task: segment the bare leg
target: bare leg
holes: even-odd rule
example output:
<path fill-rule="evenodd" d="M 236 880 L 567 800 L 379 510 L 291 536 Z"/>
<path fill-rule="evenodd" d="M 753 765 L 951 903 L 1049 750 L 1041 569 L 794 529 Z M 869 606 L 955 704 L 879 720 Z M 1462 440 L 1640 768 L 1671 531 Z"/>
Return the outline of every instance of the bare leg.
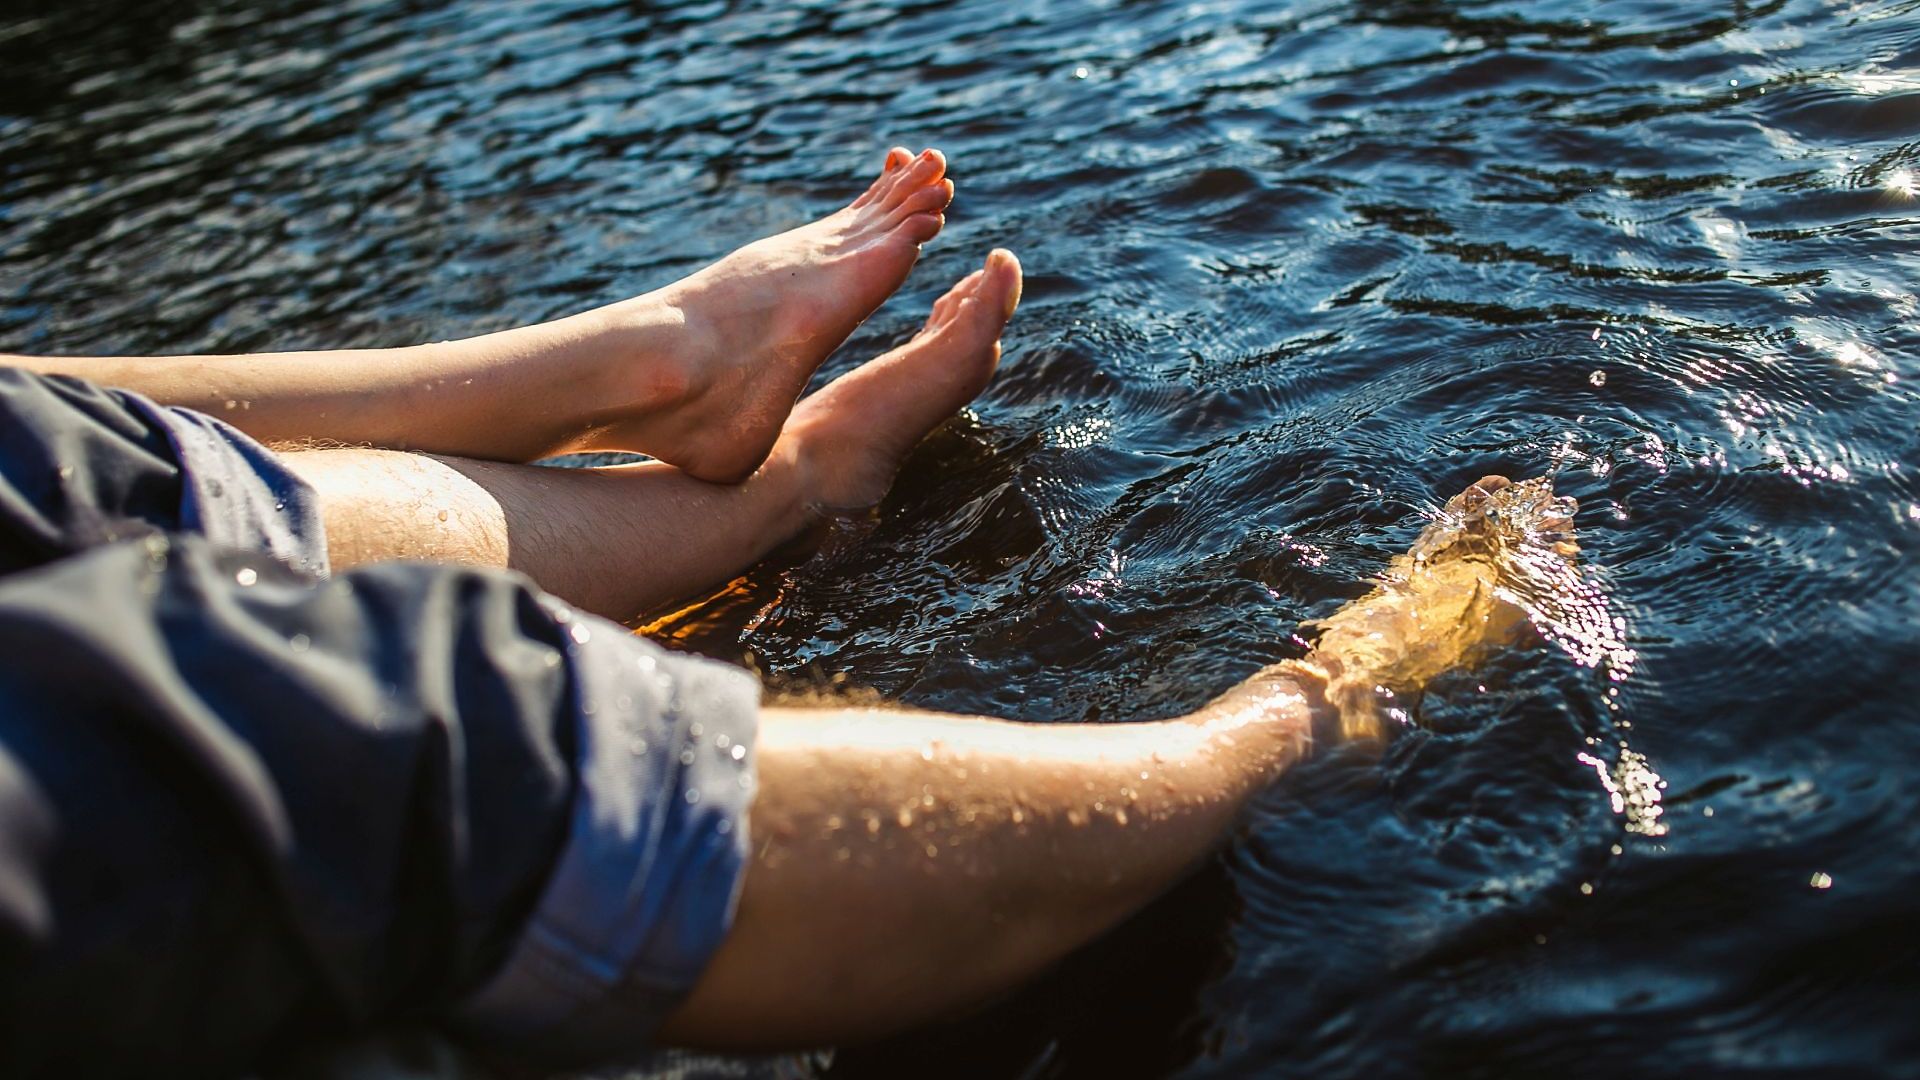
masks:
<path fill-rule="evenodd" d="M 1017 260 L 997 251 L 984 268 L 965 279 L 938 303 L 925 329 L 910 342 L 838 379 L 796 407 L 772 453 L 754 474 L 738 485 L 710 484 L 663 464 L 567 470 L 370 450 L 291 452 L 284 459 L 319 491 L 333 563 L 340 568 L 391 558 L 417 558 L 514 568 L 527 574 L 549 591 L 598 614 L 624 619 L 701 587 L 726 580 L 801 530 L 818 510 L 869 506 L 883 496 L 902 457 L 933 427 L 978 393 L 998 361 L 1000 334 L 1017 301 L 1020 281 Z"/>
<path fill-rule="evenodd" d="M 662 1030 L 667 1042 L 726 1048 L 818 1045 L 873 1037 L 948 1014 L 1017 984 L 1110 927 L 1184 876 L 1219 845 L 1249 797 L 1305 753 L 1312 716 L 1307 693 L 1290 686 L 1226 700 L 1185 719 L 1126 725 L 1036 725 L 905 711 L 765 709 L 757 754 L 761 787 L 750 815 L 755 851 L 733 929 L 693 993 Z"/>
<path fill-rule="evenodd" d="M 1516 623 L 1513 596 L 1536 571 L 1571 568 L 1571 524 L 1543 480 L 1516 486 L 1488 477 L 1454 502 L 1377 593 L 1343 608 L 1311 660 L 1270 667 L 1190 717 L 1123 725 L 1029 725 L 895 709 L 766 710 L 758 752 L 761 787 L 751 814 L 754 848 L 734 929 L 692 994 L 663 1030 L 668 1040 L 717 1047 L 816 1045 L 871 1037 L 946 1015 L 1016 984 L 1135 911 L 1218 846 L 1248 798 L 1306 753 L 1317 720 L 1329 728 L 1353 720 L 1328 693 L 1376 676 L 1406 692 L 1440 671 L 1432 662 L 1460 663 Z M 1357 647 L 1349 626 L 1388 628 L 1396 642 Z M 1330 687 L 1324 668 L 1340 671 Z"/>
<path fill-rule="evenodd" d="M 915 157 L 896 147 L 875 183 L 847 208 L 809 225 L 747 246 L 712 266 L 656 292 L 556 321 L 458 341 L 391 349 L 153 358 L 37 358 L 0 355 L 0 361 L 45 373 L 69 374 L 217 415 L 266 442 L 290 444 L 313 440 L 518 462 L 576 450 L 626 450 L 649 454 L 704 479 L 730 483 L 748 475 L 767 454 L 813 370 L 907 277 L 922 244 L 940 231 L 953 188 L 937 150 Z"/>

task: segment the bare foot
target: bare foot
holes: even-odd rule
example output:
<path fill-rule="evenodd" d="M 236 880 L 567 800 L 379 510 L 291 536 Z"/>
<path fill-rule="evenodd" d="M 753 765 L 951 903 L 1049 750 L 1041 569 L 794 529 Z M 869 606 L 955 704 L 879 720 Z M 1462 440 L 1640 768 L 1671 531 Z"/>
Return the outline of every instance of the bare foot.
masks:
<path fill-rule="evenodd" d="M 1449 501 L 1406 553 L 1393 559 L 1376 590 L 1317 623 L 1321 635 L 1308 661 L 1328 676 L 1328 698 L 1338 708 L 1349 737 L 1376 737 L 1383 729 L 1381 692 L 1408 698 L 1445 671 L 1472 664 L 1485 649 L 1514 641 L 1530 625 L 1564 621 L 1564 616 L 1547 614 L 1578 604 L 1584 589 L 1574 563 L 1573 499 L 1556 496 L 1547 476 L 1514 483 L 1501 476 L 1486 476 Z"/>
<path fill-rule="evenodd" d="M 569 448 L 579 450 L 628 450 L 647 453 L 703 480 L 731 483 L 745 478 L 765 460 L 806 382 L 827 356 L 905 280 L 924 243 L 939 232 L 954 191 L 941 153 L 930 149 L 917 156 L 895 147 L 878 179 L 846 208 L 808 225 L 751 244 L 671 286 L 601 310 L 614 329 L 613 392 L 602 398 L 588 427 Z"/>
<path fill-rule="evenodd" d="M 1555 497 L 1550 479 L 1542 477 L 1515 483 L 1502 476 L 1489 474 L 1449 500 L 1436 519 L 1422 533 L 1408 553 L 1415 562 L 1428 564 L 1459 558 L 1499 559 L 1507 549 L 1527 547 L 1549 550 L 1568 559 L 1579 552 L 1572 531 L 1572 516 L 1577 506 L 1570 497 Z"/>
<path fill-rule="evenodd" d="M 1020 265 L 1011 252 L 995 249 L 982 268 L 970 274 L 936 302 L 926 326 L 908 343 L 844 375 L 798 403 L 782 437 L 801 463 L 817 510 L 859 509 L 877 504 L 888 490 L 902 460 L 923 436 L 981 392 L 998 364 L 1001 332 L 1018 303 L 1022 282 Z"/>

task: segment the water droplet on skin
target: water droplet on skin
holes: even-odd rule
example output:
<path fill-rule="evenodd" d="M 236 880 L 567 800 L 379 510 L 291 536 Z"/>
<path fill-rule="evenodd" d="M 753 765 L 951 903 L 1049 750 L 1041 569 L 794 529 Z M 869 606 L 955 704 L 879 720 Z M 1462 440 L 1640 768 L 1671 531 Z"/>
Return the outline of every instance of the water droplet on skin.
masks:
<path fill-rule="evenodd" d="M 914 820 L 914 815 L 912 809 L 904 807 L 898 811 L 896 818 L 897 824 L 902 828 L 910 828 Z"/>
<path fill-rule="evenodd" d="M 682 764 L 689 766 L 693 764 L 695 760 L 695 753 L 690 749 L 681 751 L 679 759 Z"/>
<path fill-rule="evenodd" d="M 932 808 L 936 802 L 931 794 L 927 794 L 922 797 L 921 803 L 924 808 Z"/>
<path fill-rule="evenodd" d="M 878 816 L 867 816 L 866 823 L 867 830 L 870 835 L 877 835 L 881 828 L 881 822 Z"/>
<path fill-rule="evenodd" d="M 445 509 L 440 509 L 437 514 L 437 519 L 441 522 L 446 522 L 449 518 L 449 512 Z"/>
<path fill-rule="evenodd" d="M 928 857 L 931 858 L 937 857 L 938 853 L 938 848 L 936 844 L 930 842 L 926 845 L 925 850 Z"/>
<path fill-rule="evenodd" d="M 736 744 L 730 751 L 730 755 L 735 762 L 743 760 L 746 755 L 746 747 L 742 744 Z"/>
<path fill-rule="evenodd" d="M 828 816 L 825 822 L 826 828 L 830 831 L 837 831 L 843 827 L 843 819 L 837 814 Z"/>
<path fill-rule="evenodd" d="M 685 793 L 685 801 L 689 804 L 697 804 L 700 800 L 700 791 L 696 788 L 689 788 Z"/>
<path fill-rule="evenodd" d="M 689 728 L 689 733 L 690 737 L 697 740 L 704 734 L 704 728 L 702 724 L 698 722 L 693 722 Z"/>
<path fill-rule="evenodd" d="M 1139 780 L 1145 781 L 1149 779 L 1150 775 L 1148 771 L 1142 770 L 1139 775 Z"/>
<path fill-rule="evenodd" d="M 731 745 L 731 739 L 727 734 L 723 733 L 717 735 L 714 741 L 715 748 L 726 749 Z"/>
<path fill-rule="evenodd" d="M 635 737 L 629 744 L 628 748 L 630 753 L 634 756 L 642 756 L 648 752 L 649 745 L 644 738 Z"/>
<path fill-rule="evenodd" d="M 254 585 L 258 579 L 258 574 L 253 568 L 242 568 L 236 574 L 236 581 L 240 586 L 245 587 Z"/>
<path fill-rule="evenodd" d="M 591 632 L 585 624 L 577 623 L 572 626 L 571 635 L 575 642 L 582 645 L 587 644 L 591 637 Z"/>
<path fill-rule="evenodd" d="M 1128 815 L 1124 809 L 1116 809 L 1115 814 L 1115 823 L 1120 826 L 1126 826 L 1128 823 Z"/>
<path fill-rule="evenodd" d="M 1025 816 L 1023 811 L 1016 807 L 1012 812 L 1011 819 L 1014 824 L 1020 824 L 1024 822 Z"/>
<path fill-rule="evenodd" d="M 1067 817 L 1070 825 L 1076 827 L 1081 827 L 1087 824 L 1088 817 L 1085 811 L 1077 808 L 1069 810 Z"/>
<path fill-rule="evenodd" d="M 224 402 L 224 408 L 230 411 L 236 409 L 238 404 L 236 400 L 229 399 Z"/>

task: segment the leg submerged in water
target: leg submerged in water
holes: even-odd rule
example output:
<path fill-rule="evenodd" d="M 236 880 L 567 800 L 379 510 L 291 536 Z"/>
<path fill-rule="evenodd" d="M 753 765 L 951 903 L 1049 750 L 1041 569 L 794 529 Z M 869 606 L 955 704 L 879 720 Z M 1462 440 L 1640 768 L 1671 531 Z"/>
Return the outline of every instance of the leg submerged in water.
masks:
<path fill-rule="evenodd" d="M 1450 500 L 1406 554 L 1396 557 L 1374 591 L 1318 623 L 1319 639 L 1305 663 L 1329 680 L 1329 697 L 1339 709 L 1343 734 L 1350 738 L 1376 738 L 1384 734 L 1382 690 L 1398 697 L 1414 695 L 1441 673 L 1471 664 L 1483 650 L 1511 642 L 1529 626 L 1526 611 L 1532 598 L 1562 589 L 1578 549 L 1572 538 L 1573 499 L 1555 496 L 1546 476 L 1517 483 L 1489 475 Z"/>
<path fill-rule="evenodd" d="M 943 1016 L 1011 987 L 1109 928 L 1184 876 L 1224 840 L 1247 800 L 1307 753 L 1317 724 L 1339 722 L 1363 736 L 1378 733 L 1377 715 L 1347 712 L 1340 699 L 1365 679 L 1424 680 L 1516 628 L 1505 592 L 1518 587 L 1541 546 L 1564 567 L 1571 551 L 1571 501 L 1555 500 L 1544 480 L 1517 486 L 1490 476 L 1456 499 L 1377 591 L 1331 618 L 1311 662 L 1270 666 L 1190 716 L 1132 724 L 1031 724 L 894 709 L 766 709 L 760 751 L 762 787 L 750 817 L 756 854 L 748 869 L 735 927 L 689 999 L 663 1029 L 669 1040 L 718 1047 L 813 1045 L 875 1036 Z M 1400 647 L 1375 647 L 1367 635 L 1385 629 Z"/>

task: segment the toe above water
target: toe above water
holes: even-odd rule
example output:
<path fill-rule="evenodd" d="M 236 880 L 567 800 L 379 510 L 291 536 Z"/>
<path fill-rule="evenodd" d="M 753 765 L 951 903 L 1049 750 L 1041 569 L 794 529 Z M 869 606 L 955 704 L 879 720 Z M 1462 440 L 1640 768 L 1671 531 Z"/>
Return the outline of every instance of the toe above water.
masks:
<path fill-rule="evenodd" d="M 990 291 L 986 294 L 1000 298 L 1004 316 L 1010 318 L 1018 306 L 1023 288 L 1023 271 L 1018 258 L 1009 250 L 997 247 L 989 255 L 984 268 L 986 281 L 984 287 Z"/>

